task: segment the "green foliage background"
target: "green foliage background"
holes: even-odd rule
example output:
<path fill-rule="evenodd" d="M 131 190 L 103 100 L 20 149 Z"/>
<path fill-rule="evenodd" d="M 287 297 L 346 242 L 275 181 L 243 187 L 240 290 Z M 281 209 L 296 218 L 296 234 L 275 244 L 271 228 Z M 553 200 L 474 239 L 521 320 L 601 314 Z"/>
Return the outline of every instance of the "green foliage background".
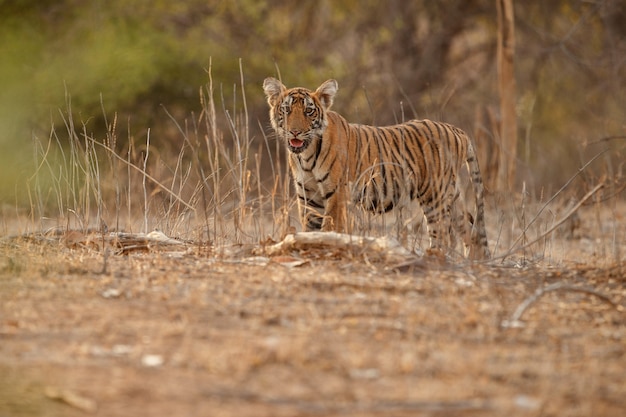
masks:
<path fill-rule="evenodd" d="M 14 206 L 34 169 L 32 137 L 47 138 L 53 125 L 59 127 L 61 114 L 68 111 L 70 100 L 73 113 L 96 138 L 104 130 L 103 115 L 116 113 L 130 135 L 144 135 L 149 127 L 157 143 L 175 145 L 180 142 L 161 106 L 182 121 L 200 108 L 198 90 L 206 83 L 209 61 L 213 78 L 228 106 L 240 80 L 239 59 L 243 67 L 251 126 L 267 126 L 266 106 L 260 85 L 265 77 L 280 75 L 288 86 L 301 85 L 314 88 L 329 77 L 337 78 L 341 87 L 335 108 L 354 122 L 383 124 L 412 117 L 426 117 L 453 122 L 473 133 L 477 128 L 476 112 L 497 106 L 495 50 L 496 40 L 496 13 L 494 0 L 342 1 L 271 2 L 267 0 L 191 1 L 141 0 L 0 0 L 0 200 Z M 626 7 L 623 1 L 516 1 L 517 46 L 516 65 L 519 99 L 521 180 L 530 175 L 539 186 L 562 182 L 579 166 L 584 142 L 626 133 Z"/>

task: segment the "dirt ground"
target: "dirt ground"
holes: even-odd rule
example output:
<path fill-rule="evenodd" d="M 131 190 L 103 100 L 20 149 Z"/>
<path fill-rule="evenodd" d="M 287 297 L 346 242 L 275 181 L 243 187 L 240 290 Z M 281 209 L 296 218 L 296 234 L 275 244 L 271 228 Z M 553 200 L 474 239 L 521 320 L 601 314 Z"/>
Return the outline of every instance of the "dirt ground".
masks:
<path fill-rule="evenodd" d="M 557 242 L 567 256 L 522 262 L 521 257 L 472 265 L 429 256 L 410 262 L 392 262 L 352 250 L 309 248 L 269 257 L 252 253 L 251 247 L 215 248 L 193 244 L 147 249 L 139 245 L 119 253 L 104 252 L 83 237 L 33 235 L 3 239 L 0 248 L 0 416 L 340 416 L 626 416 L 626 269 L 624 265 L 625 219 L 613 213 L 615 224 L 606 231 L 613 243 L 599 248 L 593 215 L 584 219 L 578 237 Z"/>

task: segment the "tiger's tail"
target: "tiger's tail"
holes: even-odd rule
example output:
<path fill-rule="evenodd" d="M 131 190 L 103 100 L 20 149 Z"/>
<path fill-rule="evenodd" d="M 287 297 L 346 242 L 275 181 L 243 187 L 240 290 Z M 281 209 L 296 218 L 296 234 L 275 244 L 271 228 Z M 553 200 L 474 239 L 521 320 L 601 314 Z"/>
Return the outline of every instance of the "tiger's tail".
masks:
<path fill-rule="evenodd" d="M 471 244 L 469 256 L 473 260 L 484 259 L 488 259 L 491 257 L 486 232 L 485 217 L 484 213 L 485 209 L 484 198 L 484 186 L 473 141 L 468 136 L 468 144 L 466 162 L 475 196 L 476 212 L 472 223 L 471 234 Z"/>

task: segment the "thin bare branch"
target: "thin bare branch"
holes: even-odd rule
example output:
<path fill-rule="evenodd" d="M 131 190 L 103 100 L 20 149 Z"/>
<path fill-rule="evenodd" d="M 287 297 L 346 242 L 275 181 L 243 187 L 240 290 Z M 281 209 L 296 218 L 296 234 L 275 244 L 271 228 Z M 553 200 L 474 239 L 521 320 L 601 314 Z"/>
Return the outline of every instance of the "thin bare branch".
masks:
<path fill-rule="evenodd" d="M 553 291 L 562 290 L 585 293 L 596 296 L 601 300 L 615 308 L 619 311 L 623 311 L 623 307 L 616 303 L 607 295 L 592 289 L 573 285 L 561 282 L 558 282 L 545 287 L 537 289 L 534 294 L 526 298 L 516 309 L 509 320 L 502 321 L 502 327 L 523 327 L 521 320 L 522 316 L 527 309 L 542 296 L 547 293 Z"/>
<path fill-rule="evenodd" d="M 581 173 L 585 171 L 587 167 L 607 151 L 606 149 L 597 154 L 586 163 L 551 197 L 539 210 L 533 219 L 526 225 L 524 229 L 513 243 L 511 248 L 508 253 L 502 256 L 505 257 L 523 247 L 515 249 L 515 245 L 525 236 L 525 234 L 534 223 L 538 219 L 541 214 L 548 206 L 553 201 L 572 183 L 574 179 L 578 177 Z"/>
<path fill-rule="evenodd" d="M 185 201 L 179 196 L 148 173 L 143 169 L 131 163 L 127 160 L 118 155 L 113 149 L 106 145 L 97 141 L 91 137 L 87 137 L 88 140 L 110 152 L 114 157 L 130 167 L 135 170 L 142 174 L 146 178 L 161 188 L 165 192 L 173 197 L 183 205 L 189 209 L 195 212 L 195 208 L 189 204 Z"/>
<path fill-rule="evenodd" d="M 560 219 L 553 224 L 551 228 L 550 228 L 535 239 L 525 244 L 511 249 L 504 254 L 497 257 L 492 258 L 491 261 L 499 259 L 504 259 L 514 253 L 527 248 L 533 245 L 544 238 L 555 230 L 570 217 L 590 198 L 597 192 L 604 187 L 605 183 L 600 183 L 590 191 L 574 206 Z"/>

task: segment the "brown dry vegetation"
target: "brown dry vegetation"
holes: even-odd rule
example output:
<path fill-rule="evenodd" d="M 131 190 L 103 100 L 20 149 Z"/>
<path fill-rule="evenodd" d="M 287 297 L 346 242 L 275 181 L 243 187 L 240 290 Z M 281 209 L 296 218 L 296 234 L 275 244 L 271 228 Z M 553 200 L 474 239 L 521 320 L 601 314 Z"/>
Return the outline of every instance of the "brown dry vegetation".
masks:
<path fill-rule="evenodd" d="M 176 240 L 160 245 L 127 235 L 114 239 L 95 233 L 70 232 L 23 235 L 2 240 L 0 264 L 0 415 L 14 416 L 131 415 L 207 415 L 218 416 L 345 415 L 618 416 L 626 412 L 626 274 L 622 259 L 626 248 L 623 203 L 608 210 L 606 204 L 580 208 L 573 237 L 561 232 L 549 241 L 501 261 L 470 265 L 427 256 L 403 263 L 381 259 L 365 251 L 310 247 L 269 257 L 263 255 L 262 245 L 210 245 Z"/>
<path fill-rule="evenodd" d="M 460 259 L 417 255 L 425 246 L 422 229 L 408 230 L 402 222 L 412 215 L 372 217 L 354 210 L 354 235 L 392 237 L 416 252 L 402 260 L 367 248 L 313 245 L 268 255 L 266 247 L 297 227 L 288 176 L 281 158 L 271 160 L 270 177 L 261 170 L 260 150 L 279 145 L 264 138 L 249 139 L 245 115 L 231 115 L 232 146 L 217 127 L 211 84 L 202 97 L 203 112 L 190 125 L 178 125 L 182 146 L 175 156 L 149 143 L 119 144 L 115 120 L 109 121 L 106 137 L 99 141 L 76 125 L 68 108 L 64 131 L 53 129 L 48 141 L 35 141 L 36 171 L 27 181 L 30 208 L 3 206 L 0 263 L 0 416 L 145 415 L 285 416 L 290 415 L 461 415 L 612 416 L 626 412 L 626 341 L 625 298 L 626 206 L 620 196 L 625 186 L 621 169 L 607 156 L 622 156 L 621 149 L 605 152 L 570 174 L 570 180 L 558 192 L 542 192 L 489 193 L 487 223 L 494 260 L 471 265 Z M 156 229 L 166 233 L 149 235 L 138 233 Z"/>
<path fill-rule="evenodd" d="M 402 225 L 413 213 L 372 218 L 354 209 L 354 235 L 393 237 L 414 253 L 406 258 L 388 257 L 368 247 L 312 245 L 269 255 L 266 247 L 297 227 L 288 176 L 281 158 L 271 160 L 271 176 L 262 173 L 259 150 L 278 145 L 264 138 L 249 140 L 245 115 L 234 114 L 231 123 L 232 146 L 224 141 L 224 133 L 215 128 L 216 113 L 210 84 L 202 98 L 203 111 L 191 125 L 178 126 L 182 144 L 178 155 L 171 155 L 149 143 L 120 145 L 113 119 L 101 141 L 75 126 L 71 110 L 65 114 L 66 132 L 53 129 L 48 141 L 35 141 L 36 171 L 27 181 L 31 208 L 3 206 L 0 283 L 0 416 L 145 415 L 285 416 L 290 415 L 451 415 L 614 416 L 626 412 L 626 341 L 625 298 L 626 206 L 620 196 L 625 185 L 621 171 L 607 155 L 621 155 L 621 149 L 603 153 L 573 173 L 561 190 L 546 195 L 532 191 L 488 195 L 487 226 L 494 260 L 471 265 L 460 259 L 417 255 L 426 243 L 419 225 L 412 232 Z M 138 233 L 156 229 L 165 232 L 148 235 Z"/>
<path fill-rule="evenodd" d="M 324 0 L 309 3 L 238 0 L 215 2 L 188 0 L 184 2 L 108 0 L 26 0 L 4 3 L 0 21 L 0 197 L 8 205 L 27 201 L 23 179 L 32 173 L 32 137 L 45 142 L 50 135 L 50 122 L 62 127 L 69 96 L 79 132 L 84 122 L 86 132 L 101 141 L 116 113 L 120 146 L 133 141 L 145 143 L 148 128 L 156 150 L 177 152 L 182 139 L 166 112 L 172 113 L 183 126 L 185 117 L 191 128 L 199 111 L 197 90 L 206 82 L 206 69 L 212 66 L 219 111 L 242 112 L 244 78 L 251 138 L 261 139 L 269 125 L 261 85 L 265 76 L 281 77 L 286 85 L 314 88 L 330 77 L 338 80 L 340 88 L 334 108 L 354 123 L 387 124 L 414 117 L 450 122 L 474 134 L 481 149 L 498 149 L 500 115 L 496 65 L 497 12 L 495 0 L 334 1 Z M 615 149 L 623 145 L 626 93 L 626 8 L 622 0 L 527 0 L 515 2 L 516 39 L 515 62 L 518 122 L 518 180 L 525 180 L 532 190 L 557 186 L 568 178 L 572 170 L 599 150 L 589 144 L 609 136 L 622 138 L 607 143 Z M 228 123 L 220 119 L 227 143 L 231 142 Z"/>
<path fill-rule="evenodd" d="M 626 220 L 623 119 L 623 8 L 618 1 L 518 3 L 518 105 L 520 144 L 517 188 L 498 193 L 492 185 L 499 116 L 494 108 L 493 1 L 400 3 L 373 2 L 352 19 L 344 19 L 354 3 L 321 2 L 323 7 L 270 6 L 270 2 L 225 2 L 220 9 L 206 8 L 205 0 L 129 9 L 126 1 L 115 1 L 96 14 L 108 25 L 92 31 L 92 3 L 64 0 L 76 14 L 46 2 L 26 6 L 44 27 L 40 40 L 13 35 L 9 44 L 33 89 L 55 94 L 53 124 L 30 107 L 24 111 L 38 123 L 28 153 L 34 156 L 34 169 L 11 172 L 16 196 L 0 201 L 0 417 L 97 415 L 326 416 L 414 416 L 617 416 L 626 414 Z M 421 254 L 427 243 L 418 221 L 410 231 L 405 222 L 420 211 L 373 218 L 352 207 L 352 235 L 392 238 L 412 254 L 392 257 L 367 245 L 306 245 L 270 254 L 267 247 L 299 228 L 282 148 L 267 131 L 266 111 L 259 82 L 279 65 L 287 83 L 314 87 L 326 78 L 339 77 L 342 87 L 336 109 L 354 121 L 385 123 L 415 115 L 447 120 L 474 132 L 487 186 L 487 228 L 494 258 L 485 264 Z M 77 92 L 70 75 L 66 89 L 48 87 L 68 74 L 56 59 L 91 77 L 62 47 L 78 52 L 79 62 L 102 62 L 114 68 L 127 68 L 111 58 L 137 57 L 134 32 L 164 47 L 141 49 L 160 53 L 183 65 L 174 71 L 150 61 L 130 62 L 139 88 L 117 114 L 104 109 L 119 103 L 86 88 Z M 23 38 L 44 52 L 45 77 L 21 58 L 38 61 L 38 53 L 24 54 Z M 33 30 L 17 8 L 6 18 L 18 35 Z M 197 105 L 196 87 L 205 80 L 185 80 L 215 56 Z M 183 98 L 162 101 L 160 92 L 189 81 Z M 328 25 L 313 39 L 302 33 L 301 19 Z M 112 83 L 106 89 L 123 102 L 125 92 Z M 303 47 L 287 48 L 291 39 L 307 39 Z M 205 38 L 209 45 L 193 52 L 181 46 L 200 45 Z M 81 48 L 72 47 L 67 38 L 86 40 Z M 91 51 L 102 51 L 102 61 L 92 59 Z M 15 90 L 6 97 L 32 97 Z M 186 60 L 172 50 L 190 52 Z M 261 47 L 268 42 L 275 57 Z M 26 143 L 17 133 L 10 140 Z M 284 20 L 284 33 L 274 30 Z"/>

